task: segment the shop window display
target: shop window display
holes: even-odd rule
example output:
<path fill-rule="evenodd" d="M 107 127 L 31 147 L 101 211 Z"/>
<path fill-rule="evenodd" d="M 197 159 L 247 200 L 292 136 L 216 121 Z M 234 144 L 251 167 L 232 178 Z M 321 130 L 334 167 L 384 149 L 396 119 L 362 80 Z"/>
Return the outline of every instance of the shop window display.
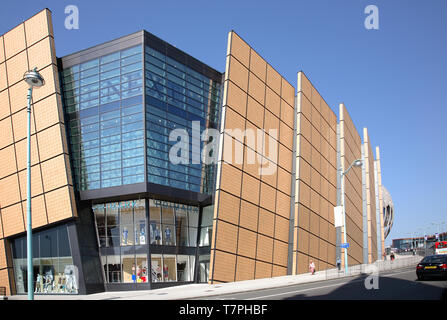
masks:
<path fill-rule="evenodd" d="M 163 276 L 164 282 L 166 282 L 177 281 L 176 262 L 176 256 L 174 255 L 163 255 Z"/>
<path fill-rule="evenodd" d="M 195 256 L 181 255 L 157 254 L 151 254 L 151 264 L 152 282 L 175 282 L 173 281 L 183 282 L 194 281 L 194 274 Z"/>
<path fill-rule="evenodd" d="M 177 281 L 186 282 L 190 281 L 194 281 L 194 270 L 195 256 L 179 255 L 177 257 Z"/>
<path fill-rule="evenodd" d="M 63 225 L 49 229 L 33 233 L 33 261 L 34 283 L 35 293 L 50 294 L 78 294 L 78 272 L 77 267 L 73 264 L 66 225 Z M 26 236 L 12 240 L 13 263 L 16 287 L 18 294 L 27 292 L 27 248 Z"/>
<path fill-rule="evenodd" d="M 149 248 L 143 245 L 158 245 L 184 247 L 197 246 L 199 212 L 199 208 L 192 206 L 151 199 L 149 200 L 150 208 L 146 213 L 145 200 L 134 200 L 110 203 L 96 204 L 92 206 L 94 212 L 99 246 L 108 248 L 100 251 L 104 254 L 101 258 L 104 270 L 104 275 L 106 283 L 147 283 L 151 274 L 153 282 L 187 282 L 194 281 L 195 255 L 181 255 L 182 249 L 180 249 L 179 254 L 151 254 L 151 265 L 149 270 L 148 258 Z M 147 225 L 146 214 L 149 214 L 150 219 Z"/>
<path fill-rule="evenodd" d="M 153 206 L 151 206 L 150 209 L 150 232 L 151 242 L 149 243 L 156 245 L 161 245 L 161 208 Z M 151 202 L 152 204 L 152 199 Z"/>
<path fill-rule="evenodd" d="M 162 269 L 162 255 L 153 254 L 152 256 L 151 254 L 151 268 L 152 282 L 163 282 Z"/>
<path fill-rule="evenodd" d="M 106 281 L 109 283 L 120 283 L 122 278 L 121 275 L 121 270 L 120 255 L 109 255 L 104 257 L 103 264 L 104 262 L 104 268 L 106 276 Z"/>
<path fill-rule="evenodd" d="M 190 246 L 195 247 L 197 244 L 197 231 L 199 211 L 198 207 L 191 206 L 159 200 L 150 200 L 150 232 L 151 244 L 158 245 L 183 246 Z"/>
<path fill-rule="evenodd" d="M 107 283 L 147 283 L 149 280 L 147 254 L 134 254 L 125 250 L 117 255 L 108 255 L 101 258 L 105 273 Z"/>
<path fill-rule="evenodd" d="M 137 253 L 136 258 L 136 276 L 135 281 L 138 283 L 146 283 L 149 281 L 148 268 L 148 261 L 147 256 L 146 254 L 142 254 L 138 255 Z"/>
<path fill-rule="evenodd" d="M 147 258 L 147 254 L 135 254 L 135 252 L 141 252 L 143 245 L 147 245 L 147 236 L 146 211 L 145 200 L 130 200 L 130 201 L 96 204 L 92 206 L 95 217 L 95 221 L 97 229 L 98 241 L 100 247 L 108 247 L 108 253 L 101 257 L 104 270 L 104 278 L 107 283 L 143 283 L 149 281 L 147 271 L 148 267 Z"/>
<path fill-rule="evenodd" d="M 146 236 L 147 238 L 146 221 L 145 200 L 131 200 L 129 201 L 117 202 L 93 205 L 92 207 L 95 217 L 98 240 L 100 247 L 116 247 L 123 246 L 144 245 L 147 243 Z"/>
<path fill-rule="evenodd" d="M 145 206 L 139 206 L 134 209 L 134 224 L 135 244 L 138 245 L 145 245 L 147 244 L 146 215 Z"/>

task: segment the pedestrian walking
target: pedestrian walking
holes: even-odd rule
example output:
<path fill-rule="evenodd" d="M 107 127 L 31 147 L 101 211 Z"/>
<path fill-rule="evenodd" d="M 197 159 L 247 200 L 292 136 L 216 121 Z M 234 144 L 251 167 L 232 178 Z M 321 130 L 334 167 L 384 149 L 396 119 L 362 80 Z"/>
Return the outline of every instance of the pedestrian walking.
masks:
<path fill-rule="evenodd" d="M 316 274 L 315 273 L 315 265 L 313 261 L 311 261 L 309 265 L 309 269 L 312 275 Z"/>
<path fill-rule="evenodd" d="M 338 270 L 339 272 L 341 269 L 341 259 L 339 258 L 337 258 L 336 263 Z"/>

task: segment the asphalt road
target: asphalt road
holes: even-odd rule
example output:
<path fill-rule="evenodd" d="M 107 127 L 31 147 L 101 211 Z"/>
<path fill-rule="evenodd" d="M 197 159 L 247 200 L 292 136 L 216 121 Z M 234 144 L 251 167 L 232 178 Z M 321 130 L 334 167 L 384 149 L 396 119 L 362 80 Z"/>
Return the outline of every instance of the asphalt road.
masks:
<path fill-rule="evenodd" d="M 366 289 L 365 284 L 368 275 L 364 275 L 353 277 L 283 287 L 272 289 L 268 289 L 210 297 L 206 300 L 229 300 L 233 299 L 240 300 L 317 300 L 319 299 L 332 300 L 438 300 L 447 298 L 447 280 L 435 279 L 420 281 L 416 278 L 415 267 L 411 267 L 384 272 L 380 273 L 378 279 L 375 283 L 378 284 L 378 288 Z M 375 284 L 371 278 L 368 278 L 370 284 Z"/>

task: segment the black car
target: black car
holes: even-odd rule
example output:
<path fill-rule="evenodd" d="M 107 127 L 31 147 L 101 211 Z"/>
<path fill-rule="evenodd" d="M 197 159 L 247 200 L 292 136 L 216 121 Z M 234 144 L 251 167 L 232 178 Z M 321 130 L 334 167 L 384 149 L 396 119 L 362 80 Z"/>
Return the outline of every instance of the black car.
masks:
<path fill-rule="evenodd" d="M 417 265 L 416 269 L 416 273 L 419 281 L 425 278 L 433 276 L 439 276 L 447 278 L 447 254 L 442 255 L 433 255 L 427 256 L 421 260 L 421 262 Z"/>

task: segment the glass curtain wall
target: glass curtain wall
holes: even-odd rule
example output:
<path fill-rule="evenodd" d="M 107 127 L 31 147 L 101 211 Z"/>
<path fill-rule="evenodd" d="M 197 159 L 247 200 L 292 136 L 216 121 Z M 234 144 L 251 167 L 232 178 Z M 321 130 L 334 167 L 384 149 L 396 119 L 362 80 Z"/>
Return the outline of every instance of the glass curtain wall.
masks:
<path fill-rule="evenodd" d="M 142 98 L 143 91 L 142 50 L 142 45 L 133 47 L 116 52 L 64 69 L 61 75 L 64 103 L 64 110 L 68 118 L 68 127 L 74 175 L 78 190 L 89 190 L 123 185 L 144 182 L 144 126 Z"/>
<path fill-rule="evenodd" d="M 195 255 L 183 253 L 192 251 L 186 247 L 197 247 L 199 212 L 198 207 L 151 199 L 149 210 L 150 220 L 148 225 L 146 219 L 146 211 L 145 200 L 134 200 L 119 202 L 97 204 L 93 205 L 98 241 L 101 251 L 101 259 L 104 270 L 105 278 L 107 283 L 145 283 L 149 281 L 148 255 L 149 251 L 149 244 L 162 247 L 167 246 L 175 249 L 176 254 L 151 254 L 151 269 L 153 282 L 185 282 L 194 281 Z M 149 239 L 147 235 L 147 224 L 149 227 Z"/>
<path fill-rule="evenodd" d="M 200 149 L 193 153 L 192 140 L 192 134 L 193 122 L 199 123 L 200 135 L 207 128 L 218 128 L 221 84 L 208 78 L 185 65 L 185 64 L 168 57 L 165 53 L 155 50 L 149 46 L 145 46 L 145 53 L 146 109 L 148 182 L 159 184 L 181 189 L 210 194 L 214 189 L 214 179 L 215 165 L 201 165 L 201 151 L 205 142 L 200 142 Z M 178 141 L 169 141 L 169 134 L 176 129 L 185 129 L 188 134 L 188 141 L 183 140 L 188 148 L 188 154 L 181 154 L 181 164 L 173 164 L 168 157 L 172 146 L 178 143 Z M 198 163 L 193 159 L 199 159 Z"/>
<path fill-rule="evenodd" d="M 103 251 L 101 258 L 107 283 L 145 283 L 149 282 L 148 269 L 147 224 L 146 219 L 146 211 L 145 200 L 131 200 L 128 201 L 98 204 L 93 205 L 99 246 L 107 249 Z"/>

